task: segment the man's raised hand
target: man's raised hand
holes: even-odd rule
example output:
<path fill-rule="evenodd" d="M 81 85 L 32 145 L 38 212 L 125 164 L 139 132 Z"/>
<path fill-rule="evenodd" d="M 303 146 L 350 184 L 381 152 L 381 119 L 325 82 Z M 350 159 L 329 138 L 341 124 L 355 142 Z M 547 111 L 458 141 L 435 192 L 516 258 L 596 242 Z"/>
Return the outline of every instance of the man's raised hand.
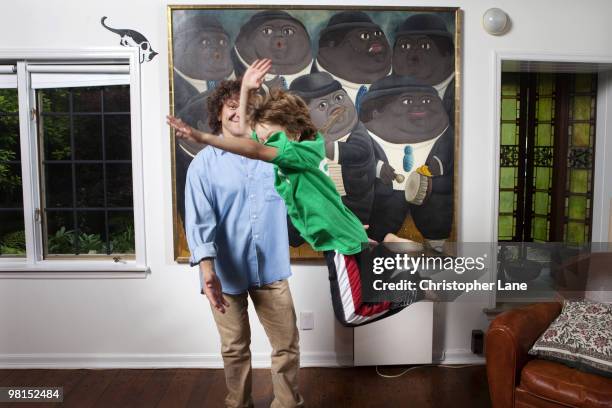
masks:
<path fill-rule="evenodd" d="M 272 59 L 258 59 L 253 62 L 247 69 L 244 75 L 243 74 L 242 84 L 247 90 L 258 89 L 263 83 L 265 76 L 270 70 L 272 66 Z"/>

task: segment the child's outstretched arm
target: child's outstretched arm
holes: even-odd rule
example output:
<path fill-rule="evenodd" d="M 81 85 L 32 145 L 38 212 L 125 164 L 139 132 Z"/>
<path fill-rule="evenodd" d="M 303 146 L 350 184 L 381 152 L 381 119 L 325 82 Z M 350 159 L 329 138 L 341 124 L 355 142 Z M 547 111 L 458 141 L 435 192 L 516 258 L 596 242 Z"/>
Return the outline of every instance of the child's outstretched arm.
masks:
<path fill-rule="evenodd" d="M 246 157 L 269 162 L 277 156 L 277 148 L 264 145 L 246 137 L 221 137 L 200 131 L 188 125 L 180 119 L 172 116 L 167 116 L 167 122 L 171 127 L 175 129 L 175 135 L 180 138 L 206 144 Z"/>
<path fill-rule="evenodd" d="M 248 135 L 251 131 L 250 126 L 247 125 L 247 109 L 251 92 L 260 88 L 263 83 L 265 76 L 270 70 L 272 66 L 272 61 L 269 59 L 257 59 L 247 69 L 242 78 L 240 94 L 239 109 L 239 122 L 240 132 Z"/>

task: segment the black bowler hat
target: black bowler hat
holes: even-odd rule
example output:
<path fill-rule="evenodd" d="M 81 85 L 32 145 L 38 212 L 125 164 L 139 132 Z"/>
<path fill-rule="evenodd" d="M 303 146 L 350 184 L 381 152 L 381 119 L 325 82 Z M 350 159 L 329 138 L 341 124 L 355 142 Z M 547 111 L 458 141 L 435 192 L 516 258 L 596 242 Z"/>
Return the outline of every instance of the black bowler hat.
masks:
<path fill-rule="evenodd" d="M 381 29 L 379 25 L 373 22 L 371 18 L 366 13 L 359 11 L 344 11 L 333 15 L 328 22 L 327 26 L 320 31 L 320 38 L 322 38 L 328 33 L 339 30 L 348 30 L 356 28 L 366 28 Z"/>
<path fill-rule="evenodd" d="M 362 99 L 361 103 L 362 109 L 367 104 L 376 99 L 387 96 L 391 96 L 400 94 L 404 92 L 418 90 L 432 95 L 438 97 L 437 91 L 432 86 L 424 84 L 424 83 L 412 77 L 408 76 L 390 75 L 374 83 Z"/>
<path fill-rule="evenodd" d="M 301 76 L 295 79 L 290 86 L 289 91 L 295 94 L 308 102 L 314 98 L 321 97 L 342 89 L 340 82 L 336 80 L 327 72 L 318 72 Z"/>
<path fill-rule="evenodd" d="M 242 26 L 239 33 L 239 37 L 244 35 L 248 36 L 252 35 L 253 31 L 266 21 L 273 19 L 279 19 L 290 20 L 298 24 L 306 31 L 307 31 L 303 23 L 288 13 L 284 11 L 278 10 L 265 10 L 267 11 L 262 11 L 255 14 Z"/>
<path fill-rule="evenodd" d="M 433 14 L 417 14 L 407 18 L 403 23 L 398 26 L 395 34 L 395 38 L 405 35 L 433 35 L 447 37 L 453 40 L 453 35 L 448 30 L 444 21 L 440 16 Z"/>
<path fill-rule="evenodd" d="M 195 31 L 214 32 L 221 33 L 227 35 L 229 35 L 216 17 L 206 14 L 198 13 L 190 15 L 177 25 L 174 31 L 174 36 L 179 36 L 184 35 L 190 31 L 197 30 Z"/>

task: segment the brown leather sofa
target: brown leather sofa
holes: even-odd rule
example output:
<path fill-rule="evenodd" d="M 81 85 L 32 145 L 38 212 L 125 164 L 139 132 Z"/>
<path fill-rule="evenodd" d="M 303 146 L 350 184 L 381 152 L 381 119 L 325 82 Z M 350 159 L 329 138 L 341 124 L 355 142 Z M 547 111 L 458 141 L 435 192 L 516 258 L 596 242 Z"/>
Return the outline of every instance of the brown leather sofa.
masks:
<path fill-rule="evenodd" d="M 583 407 L 612 408 L 612 379 L 574 369 L 563 364 L 536 358 L 528 354 L 529 349 L 560 313 L 562 304 L 555 303 L 540 303 L 522 307 L 502 313 L 492 322 L 486 336 L 486 361 L 489 387 L 493 408 L 528 407 Z"/>

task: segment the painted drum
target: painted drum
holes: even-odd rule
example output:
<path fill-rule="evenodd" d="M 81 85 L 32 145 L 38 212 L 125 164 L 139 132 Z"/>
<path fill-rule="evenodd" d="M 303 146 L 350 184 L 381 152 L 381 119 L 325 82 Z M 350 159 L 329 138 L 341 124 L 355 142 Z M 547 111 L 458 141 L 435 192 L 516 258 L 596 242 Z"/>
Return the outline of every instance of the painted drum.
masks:
<path fill-rule="evenodd" d="M 418 205 L 422 205 L 428 193 L 431 189 L 431 177 L 426 176 L 417 172 L 411 172 L 408 176 L 405 187 L 405 195 L 406 201 L 412 204 Z"/>

